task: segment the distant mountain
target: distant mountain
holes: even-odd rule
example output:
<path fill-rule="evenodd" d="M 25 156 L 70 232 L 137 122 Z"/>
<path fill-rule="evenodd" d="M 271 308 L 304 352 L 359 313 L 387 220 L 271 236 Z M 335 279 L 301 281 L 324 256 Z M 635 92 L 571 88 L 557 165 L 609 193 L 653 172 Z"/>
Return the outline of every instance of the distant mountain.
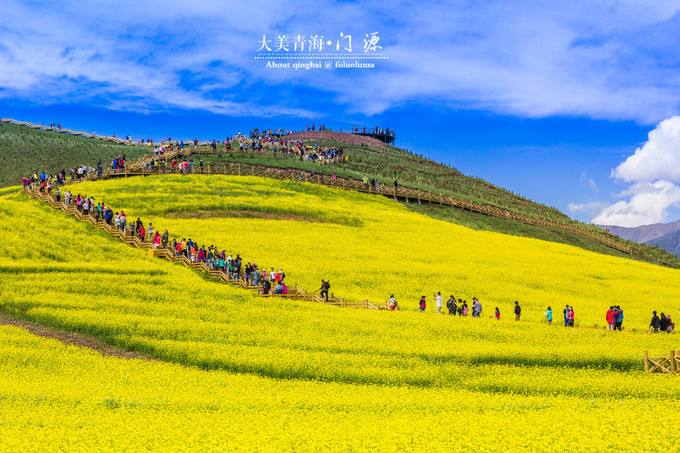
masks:
<path fill-rule="evenodd" d="M 646 243 L 649 245 L 655 245 L 675 255 L 680 257 L 680 229 L 672 232 L 658 238 L 651 240 Z"/>
<path fill-rule="evenodd" d="M 611 233 L 628 240 L 640 243 L 648 243 L 651 241 L 659 239 L 667 235 L 680 231 L 680 220 L 663 224 L 653 224 L 636 227 L 623 227 L 608 225 L 600 225 L 600 227 L 605 229 Z"/>

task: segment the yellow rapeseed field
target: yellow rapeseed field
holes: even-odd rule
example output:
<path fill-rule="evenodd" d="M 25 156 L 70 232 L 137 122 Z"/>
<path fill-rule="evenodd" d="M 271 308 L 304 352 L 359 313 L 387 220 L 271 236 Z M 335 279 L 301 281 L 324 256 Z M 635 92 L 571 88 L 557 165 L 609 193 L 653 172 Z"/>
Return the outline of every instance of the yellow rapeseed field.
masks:
<path fill-rule="evenodd" d="M 393 293 L 405 309 L 417 309 L 419 296 L 427 295 L 430 311 L 434 309 L 433 292 L 441 291 L 445 299 L 451 294 L 471 302 L 473 295 L 480 299 L 484 308 L 483 315 L 489 317 L 498 305 L 504 318 L 509 319 L 515 299 L 520 301 L 525 319 L 542 322 L 547 306 L 552 306 L 557 324 L 561 322 L 562 310 L 567 303 L 575 308 L 577 326 L 603 326 L 605 313 L 610 305 L 621 305 L 625 312 L 624 325 L 629 328 L 646 329 L 653 309 L 680 317 L 680 271 L 587 251 L 568 245 L 475 230 L 416 214 L 388 199 L 311 185 L 249 177 L 203 176 L 196 175 L 136 178 L 79 184 L 73 187 L 73 191 L 92 195 L 162 228 L 166 228 L 179 239 L 189 237 L 205 245 L 214 244 L 262 265 L 283 267 L 291 284 L 295 282 L 307 289 L 318 289 L 321 277 L 330 279 L 334 294 L 349 300 L 383 302 Z"/>
<path fill-rule="evenodd" d="M 678 400 L 626 397 L 593 399 L 570 396 L 520 396 L 500 392 L 373 386 L 272 379 L 188 368 L 161 362 L 107 358 L 96 353 L 62 345 L 55 340 L 41 339 L 16 328 L 0 327 L 0 447 L 4 451 L 188 451 L 271 451 L 275 450 L 394 451 L 415 450 L 438 451 L 560 451 L 653 450 L 677 442 Z"/>
<path fill-rule="evenodd" d="M 202 242 L 219 244 L 264 264 L 283 265 L 291 279 L 308 287 L 327 275 L 341 296 L 376 296 L 393 288 L 403 304 L 436 281 L 449 282 L 467 299 L 476 294 L 485 305 L 482 319 L 436 316 L 407 310 L 396 313 L 334 308 L 303 302 L 263 299 L 251 293 L 211 281 L 190 270 L 154 258 L 41 203 L 8 190 L 0 195 L 0 312 L 64 330 L 91 334 L 113 345 L 147 353 L 159 362 L 106 358 L 6 327 L 0 329 L 0 445 L 4 450 L 69 449 L 121 449 L 362 450 L 591 450 L 661 448 L 676 443 L 680 381 L 674 377 L 643 374 L 640 356 L 645 349 L 661 354 L 677 347 L 676 335 L 653 335 L 644 330 L 650 308 L 673 310 L 678 272 L 539 241 L 473 231 L 408 212 L 391 201 L 310 186 L 252 178 L 169 177 L 80 184 L 71 189 L 103 198 L 149 221 Z M 577 307 L 578 328 L 570 329 L 540 323 L 544 306 L 562 295 Z M 626 310 L 627 331 L 614 333 L 591 327 L 604 316 L 600 304 L 619 299 Z M 527 320 L 510 321 L 507 294 L 534 294 L 522 298 Z M 503 319 L 495 322 L 489 315 L 495 304 L 503 306 Z M 569 284 L 578 275 L 582 285 Z M 499 266 L 516 256 L 516 263 Z"/>

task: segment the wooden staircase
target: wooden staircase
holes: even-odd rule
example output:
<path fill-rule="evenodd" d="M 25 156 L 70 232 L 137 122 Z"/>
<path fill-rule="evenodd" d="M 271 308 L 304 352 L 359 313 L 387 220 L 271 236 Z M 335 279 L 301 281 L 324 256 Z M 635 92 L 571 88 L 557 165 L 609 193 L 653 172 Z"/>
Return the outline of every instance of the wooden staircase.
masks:
<path fill-rule="evenodd" d="M 72 205 L 67 205 L 62 202 L 57 202 L 55 198 L 48 194 L 37 190 L 26 190 L 25 194 L 33 198 L 39 199 L 52 207 L 72 216 L 81 221 L 87 222 L 125 243 L 136 248 L 146 249 L 155 257 L 169 261 L 203 273 L 217 281 L 239 287 L 245 290 L 254 291 L 261 297 L 303 300 L 346 308 L 363 308 L 377 310 L 387 309 L 387 304 L 374 304 L 367 302 L 348 302 L 331 295 L 327 302 L 316 292 L 308 293 L 296 284 L 288 288 L 288 294 L 262 294 L 261 287 L 250 284 L 243 274 L 235 278 L 222 270 L 212 269 L 204 262 L 193 261 L 184 255 L 177 256 L 174 250 L 170 248 L 155 248 L 150 241 L 143 241 L 138 237 L 107 223 L 101 219 L 97 220 L 92 213 L 84 214 Z"/>

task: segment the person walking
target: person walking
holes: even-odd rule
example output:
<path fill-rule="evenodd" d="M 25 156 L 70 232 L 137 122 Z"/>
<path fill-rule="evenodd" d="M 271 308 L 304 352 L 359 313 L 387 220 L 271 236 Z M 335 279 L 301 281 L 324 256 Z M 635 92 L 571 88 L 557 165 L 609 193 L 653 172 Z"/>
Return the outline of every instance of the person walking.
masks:
<path fill-rule="evenodd" d="M 443 306 L 443 298 L 442 300 L 441 292 L 437 292 L 434 296 L 436 304 L 436 308 L 437 314 L 441 314 L 441 310 Z"/>
<path fill-rule="evenodd" d="M 518 301 L 515 301 L 514 312 L 516 321 L 520 321 L 521 313 L 521 306 L 520 306 Z"/>
<path fill-rule="evenodd" d="M 448 314 L 450 315 L 454 315 L 455 316 L 457 311 L 456 300 L 454 296 L 450 294 L 450 298 L 447 301 L 446 305 L 448 310 Z"/>
<path fill-rule="evenodd" d="M 660 319 L 657 315 L 657 311 L 653 311 L 653 314 L 649 327 L 653 328 L 654 333 L 658 333 L 660 326 Z"/>
<path fill-rule="evenodd" d="M 620 306 L 616 306 L 615 309 L 614 324 L 615 322 L 614 329 L 620 331 L 622 330 L 622 325 L 624 318 L 624 313 Z"/>
<path fill-rule="evenodd" d="M 422 295 L 419 302 L 419 311 L 421 312 L 425 312 L 426 308 L 426 296 Z"/>
<path fill-rule="evenodd" d="M 329 282 L 322 279 L 320 290 L 320 296 L 324 298 L 325 302 L 328 302 L 329 298 L 329 294 L 330 284 Z M 275 272 L 273 277 L 272 279 L 270 275 L 270 279 L 275 280 L 276 280 L 276 274 Z M 272 267 L 272 272 L 274 272 L 273 269 Z"/>
<path fill-rule="evenodd" d="M 606 313 L 605 318 L 608 326 L 608 330 L 613 331 L 615 327 L 615 310 L 613 306 L 610 306 Z"/>
<path fill-rule="evenodd" d="M 472 310 L 472 317 L 479 317 L 481 313 L 481 305 L 476 297 L 473 297 Z"/>
<path fill-rule="evenodd" d="M 500 320 L 501 315 L 500 312 L 499 307 L 496 307 L 495 310 L 495 318 L 496 320 Z"/>
<path fill-rule="evenodd" d="M 552 325 L 553 317 L 553 311 L 551 307 L 552 306 L 548 306 L 546 310 L 546 319 L 549 325 Z"/>
<path fill-rule="evenodd" d="M 567 314 L 568 322 L 568 326 L 570 327 L 574 327 L 575 323 L 575 315 L 574 311 L 573 306 L 570 306 Z"/>
<path fill-rule="evenodd" d="M 392 311 L 398 311 L 399 309 L 398 303 L 394 295 L 392 294 L 389 299 L 388 302 L 388 308 Z"/>
<path fill-rule="evenodd" d="M 659 326 L 660 331 L 663 332 L 667 332 L 668 323 L 666 315 L 662 312 L 660 315 Z"/>

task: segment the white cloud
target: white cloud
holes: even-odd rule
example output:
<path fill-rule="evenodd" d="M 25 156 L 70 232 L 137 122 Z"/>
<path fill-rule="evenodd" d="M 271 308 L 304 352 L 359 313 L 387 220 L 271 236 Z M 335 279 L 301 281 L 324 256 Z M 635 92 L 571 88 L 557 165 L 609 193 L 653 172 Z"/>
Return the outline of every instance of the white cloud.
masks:
<path fill-rule="evenodd" d="M 242 53 L 246 41 L 243 37 L 249 19 L 256 18 L 265 29 L 274 21 L 274 13 L 285 13 L 281 8 L 271 5 L 268 14 L 255 7 L 229 6 L 221 2 L 202 2 L 189 7 L 179 2 L 89 2 L 85 5 L 74 1 L 62 1 L 57 9 L 49 2 L 27 4 L 12 0 L 5 0 L 1 14 L 3 24 L 0 33 L 0 97 L 18 98 L 38 103 L 81 102 L 102 103 L 107 107 L 143 112 L 177 107 L 209 111 L 221 114 L 263 116 L 288 115 L 309 117 L 316 115 L 307 109 L 267 100 L 258 103 L 226 96 L 209 95 L 200 82 L 184 87 L 181 78 L 185 70 L 208 74 L 207 66 L 216 60 L 238 69 L 245 57 Z M 212 83 L 221 88 L 229 88 L 243 81 L 243 75 L 235 76 L 238 71 L 211 71 Z M 188 21 L 202 25 L 189 34 L 184 24 Z M 149 12 L 153 12 L 154 24 L 148 23 Z M 161 17 L 168 21 L 159 26 L 156 21 Z M 215 39 L 201 39 L 213 34 Z"/>
<path fill-rule="evenodd" d="M 668 210 L 680 203 L 680 135 L 680 116 L 675 116 L 660 122 L 648 135 L 647 141 L 612 171 L 612 177 L 628 182 L 632 185 L 619 195 L 630 199 L 619 201 L 603 209 L 592 221 L 598 224 L 626 226 L 630 227 L 667 221 Z"/>
<path fill-rule="evenodd" d="M 659 180 L 653 183 L 636 183 L 624 193 L 631 198 L 626 201 L 620 201 L 604 209 L 593 219 L 593 223 L 603 225 L 613 225 L 631 227 L 663 222 L 667 220 L 666 216 L 669 208 L 680 203 L 680 187 L 671 182 Z"/>
<path fill-rule="evenodd" d="M 228 2 L 213 0 L 183 2 L 178 0 L 62 1 L 58 2 L 3 0 L 0 33 L 0 95 L 36 102 L 91 102 L 95 99 L 141 110 L 169 107 L 186 107 L 239 115 L 315 115 L 296 94 L 296 86 L 318 89 L 353 112 L 374 114 L 399 104 L 412 101 L 476 108 L 531 117 L 561 114 L 654 122 L 677 112 L 680 105 L 680 75 L 670 62 L 680 58 L 675 39 L 677 1 L 658 0 L 651 4 L 629 1 L 482 2 L 396 1 L 387 8 L 380 3 L 318 0 Z M 379 31 L 390 60 L 377 70 L 348 73 L 333 71 L 300 73 L 293 71 L 266 71 L 252 60 L 258 34 L 278 32 L 323 33 L 351 32 L 358 41 L 365 31 Z M 182 77 L 188 71 L 208 78 L 186 84 Z M 269 87 L 271 92 L 254 96 L 255 83 Z M 284 97 L 277 90 L 290 90 Z"/>
<path fill-rule="evenodd" d="M 568 206 L 569 211 L 574 213 L 589 212 L 595 212 L 600 211 L 607 207 L 608 203 L 603 202 L 599 201 L 592 201 L 594 202 L 582 203 L 569 203 Z"/>
<path fill-rule="evenodd" d="M 588 177 L 587 173 L 583 171 L 580 177 L 580 181 L 581 185 L 587 186 L 589 188 L 594 192 L 599 192 L 599 188 L 596 182 L 592 178 Z"/>
<path fill-rule="evenodd" d="M 652 181 L 662 179 L 678 182 L 680 181 L 680 116 L 674 116 L 659 123 L 656 128 L 649 133 L 647 142 L 641 147 L 637 148 L 634 154 L 630 156 L 622 163 L 614 169 L 612 173 L 614 177 L 629 182 Z"/>

